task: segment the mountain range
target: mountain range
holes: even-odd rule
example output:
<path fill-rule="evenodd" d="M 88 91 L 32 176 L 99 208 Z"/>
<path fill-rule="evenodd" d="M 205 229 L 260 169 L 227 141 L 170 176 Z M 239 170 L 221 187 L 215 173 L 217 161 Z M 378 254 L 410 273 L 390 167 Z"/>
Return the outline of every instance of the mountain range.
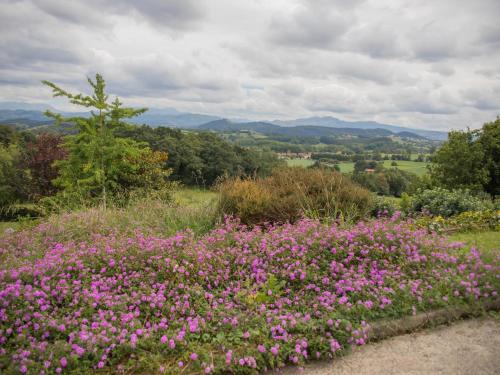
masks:
<path fill-rule="evenodd" d="M 401 138 L 427 139 L 424 137 L 409 131 L 397 132 L 393 132 L 389 130 L 380 128 L 329 127 L 325 126 L 306 125 L 290 126 L 281 126 L 265 122 L 254 122 L 238 123 L 225 119 L 221 120 L 217 120 L 198 126 L 198 129 L 209 130 L 220 132 L 237 131 L 251 131 L 261 133 L 265 135 L 284 135 L 292 137 L 311 137 L 334 136 L 359 136 L 372 138 L 375 137 L 386 137 L 395 135 Z"/>
<path fill-rule="evenodd" d="M 331 116 L 302 118 L 291 120 L 276 120 L 256 122 L 240 119 L 229 120 L 216 116 L 202 114 L 182 112 L 172 108 L 152 108 L 140 116 L 133 118 L 130 122 L 137 124 L 144 124 L 155 127 L 160 126 L 166 126 L 192 129 L 196 128 L 217 131 L 228 131 L 249 130 L 269 134 L 280 134 L 306 136 L 316 136 L 338 134 L 347 134 L 371 136 L 387 136 L 393 134 L 410 138 L 418 136 L 433 140 L 447 140 L 447 132 L 418 129 L 380 123 L 372 121 L 346 121 Z M 8 102 L 0 102 L 0 123 L 13 124 L 29 128 L 51 124 L 52 120 L 43 115 L 43 110 L 48 109 L 59 112 L 65 116 L 85 116 L 89 113 L 62 112 L 43 104 Z M 291 127 L 295 130 L 286 130 Z"/>

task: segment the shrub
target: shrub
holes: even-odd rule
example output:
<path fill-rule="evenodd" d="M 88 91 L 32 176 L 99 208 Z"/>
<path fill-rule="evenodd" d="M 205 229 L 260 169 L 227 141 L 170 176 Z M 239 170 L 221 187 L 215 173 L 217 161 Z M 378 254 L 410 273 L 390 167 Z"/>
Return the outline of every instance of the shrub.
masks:
<path fill-rule="evenodd" d="M 288 167 L 274 170 L 270 177 L 253 179 L 234 179 L 226 181 L 219 185 L 220 196 L 219 209 L 223 214 L 236 215 L 245 223 L 252 224 L 267 222 L 293 222 L 303 216 L 319 218 L 339 218 L 349 221 L 362 217 L 370 210 L 372 200 L 369 192 L 355 184 L 347 177 L 338 172 L 321 169 L 309 169 Z"/>
<path fill-rule="evenodd" d="M 395 200 L 388 197 L 382 197 L 378 196 L 374 198 L 371 214 L 372 212 L 372 216 L 392 216 L 399 208 Z"/>
<path fill-rule="evenodd" d="M 219 206 L 221 213 L 231 215 L 235 215 L 242 219 L 244 223 L 256 223 L 266 221 L 266 216 L 270 216 L 269 209 L 272 203 L 272 193 L 263 185 L 262 180 L 248 179 L 235 179 L 226 181 L 219 186 L 220 197 Z"/>
<path fill-rule="evenodd" d="M 415 221 L 415 226 L 419 228 L 425 228 L 431 232 L 435 232 L 439 233 L 446 232 L 463 232 L 470 231 L 493 230 L 500 230 L 500 211 L 492 210 L 488 210 L 486 211 L 471 211 L 463 212 L 457 215 L 452 216 L 448 218 L 444 218 L 441 216 L 434 217 L 428 216 L 422 216 Z"/>
<path fill-rule="evenodd" d="M 481 211 L 491 209 L 493 208 L 493 204 L 488 199 L 473 195 L 469 190 L 452 190 L 452 191 L 440 188 L 433 189 L 420 191 L 413 197 L 413 205 L 412 210 L 415 212 L 427 212 L 433 215 L 439 215 L 445 217 L 447 217 L 467 211 Z"/>
<path fill-rule="evenodd" d="M 374 173 L 369 173 L 362 171 L 354 172 L 353 177 L 354 181 L 358 183 L 362 186 L 380 195 L 390 195 L 400 197 L 404 192 L 408 190 L 417 177 L 416 175 L 410 172 L 404 171 L 394 168 L 388 169 L 379 167 Z"/>

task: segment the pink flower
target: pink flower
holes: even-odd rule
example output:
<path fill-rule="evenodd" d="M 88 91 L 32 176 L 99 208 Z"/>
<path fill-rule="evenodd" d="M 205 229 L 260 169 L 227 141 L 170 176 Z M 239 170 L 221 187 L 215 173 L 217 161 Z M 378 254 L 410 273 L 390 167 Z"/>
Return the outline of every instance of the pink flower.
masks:
<path fill-rule="evenodd" d="M 195 361 L 199 358 L 198 357 L 197 353 L 191 353 L 190 358 L 191 360 Z"/>
<path fill-rule="evenodd" d="M 166 335 L 163 335 L 160 340 L 161 343 L 164 344 L 168 341 L 168 339 Z"/>
<path fill-rule="evenodd" d="M 232 358 L 232 352 L 233 354 L 232 350 L 229 350 L 226 354 L 226 359 L 225 361 L 227 365 L 231 364 Z"/>
<path fill-rule="evenodd" d="M 60 360 L 60 363 L 63 368 L 65 368 L 67 365 L 67 359 L 64 357 L 63 356 Z"/>

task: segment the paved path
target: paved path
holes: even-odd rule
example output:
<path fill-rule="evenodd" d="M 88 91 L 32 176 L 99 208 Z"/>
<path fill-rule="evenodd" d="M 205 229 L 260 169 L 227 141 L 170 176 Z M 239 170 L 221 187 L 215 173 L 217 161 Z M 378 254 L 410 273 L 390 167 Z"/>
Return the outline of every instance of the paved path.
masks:
<path fill-rule="evenodd" d="M 333 362 L 327 362 L 313 363 L 302 369 L 287 368 L 275 373 L 285 375 L 407 375 L 426 375 L 430 374 L 449 375 L 495 375 L 500 374 L 500 320 L 469 320 L 459 322 L 449 326 L 445 326 L 416 333 L 395 337 L 354 349 L 352 353 Z"/>

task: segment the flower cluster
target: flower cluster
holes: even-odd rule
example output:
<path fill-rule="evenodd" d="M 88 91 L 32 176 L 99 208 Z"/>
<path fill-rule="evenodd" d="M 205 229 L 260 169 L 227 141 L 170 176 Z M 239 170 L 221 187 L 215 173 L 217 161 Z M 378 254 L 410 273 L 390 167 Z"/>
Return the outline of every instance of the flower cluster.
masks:
<path fill-rule="evenodd" d="M 476 303 L 482 299 L 495 298 L 499 284 L 499 264 L 485 264 L 475 248 L 466 253 L 461 244 L 448 244 L 441 238 L 430 238 L 425 230 L 414 230 L 409 223 L 394 217 L 358 224 L 348 229 L 311 220 L 281 226 L 248 228 L 231 219 L 198 239 L 188 230 L 167 238 L 137 233 L 133 236 L 97 235 L 85 242 L 59 241 L 49 236 L 34 247 L 28 231 L 9 237 L 0 243 L 1 266 L 0 271 L 0 372 L 46 374 L 112 368 L 113 372 L 182 373 L 238 372 L 249 373 L 290 364 L 302 364 L 309 359 L 330 358 L 352 346 L 366 343 L 371 322 L 377 319 L 398 317 L 451 304 Z"/>

